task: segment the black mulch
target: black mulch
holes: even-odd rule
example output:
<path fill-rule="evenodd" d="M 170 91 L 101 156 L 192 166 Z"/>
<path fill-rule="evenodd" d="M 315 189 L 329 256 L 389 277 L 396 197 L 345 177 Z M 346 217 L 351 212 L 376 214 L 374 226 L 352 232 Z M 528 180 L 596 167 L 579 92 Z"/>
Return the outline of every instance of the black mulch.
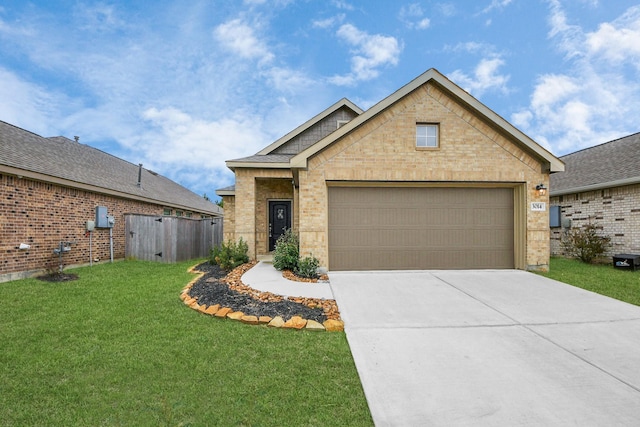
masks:
<path fill-rule="evenodd" d="M 208 306 L 218 304 L 222 307 L 228 307 L 235 311 L 240 311 L 247 315 L 276 317 L 281 316 L 285 321 L 297 315 L 305 319 L 318 321 L 322 323 L 327 319 L 322 309 L 317 308 L 313 309 L 301 304 L 286 300 L 279 302 L 261 302 L 248 295 L 240 293 L 229 288 L 228 284 L 218 281 L 228 274 L 217 266 L 206 262 L 197 266 L 197 270 L 205 273 L 191 288 L 188 293 L 191 297 L 196 298 L 199 304 Z"/>
<path fill-rule="evenodd" d="M 63 282 L 77 280 L 79 276 L 75 274 L 59 273 L 52 273 L 50 274 L 42 275 L 37 277 L 38 280 L 49 282 Z"/>

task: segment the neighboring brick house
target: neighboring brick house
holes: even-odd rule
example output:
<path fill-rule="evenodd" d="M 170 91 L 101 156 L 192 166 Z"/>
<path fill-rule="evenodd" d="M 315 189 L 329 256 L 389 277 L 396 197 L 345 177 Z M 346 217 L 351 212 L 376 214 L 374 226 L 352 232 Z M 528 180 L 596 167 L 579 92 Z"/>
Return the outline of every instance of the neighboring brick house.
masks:
<path fill-rule="evenodd" d="M 89 239 L 85 229 L 87 221 L 96 220 L 96 206 L 106 206 L 108 215 L 115 218 L 113 230 L 115 260 L 125 257 L 124 214 L 183 215 L 195 218 L 223 216 L 219 207 L 163 176 L 78 142 L 62 137 L 45 138 L 7 123 L 0 121 L 0 282 L 30 276 L 56 265 L 59 259 L 53 252 L 62 242 L 72 242 L 70 251 L 64 254 L 65 265 L 89 264 Z M 109 229 L 97 229 L 92 232 L 91 258 L 102 260 L 110 259 Z"/>
<path fill-rule="evenodd" d="M 565 172 L 552 175 L 550 186 L 550 204 L 560 207 L 559 227 L 551 227 L 551 249 L 553 255 L 563 255 L 561 239 L 565 229 L 581 227 L 591 222 L 602 228 L 602 233 L 612 237 L 612 245 L 609 255 L 617 253 L 627 253 L 640 254 L 640 132 L 632 135 L 589 148 L 561 157 L 566 164 Z"/>
<path fill-rule="evenodd" d="M 227 165 L 235 174 L 235 185 L 216 191 L 223 197 L 226 215 L 224 221 L 225 239 L 242 239 L 248 243 L 251 258 L 269 254 L 282 230 L 290 227 L 299 234 L 301 256 L 314 255 L 328 270 L 505 268 L 548 269 L 549 253 L 547 195 L 535 190 L 541 184 L 548 188 L 550 173 L 565 169 L 561 161 L 434 69 L 431 69 L 366 111 L 362 111 L 345 98 L 253 156 L 227 161 Z"/>

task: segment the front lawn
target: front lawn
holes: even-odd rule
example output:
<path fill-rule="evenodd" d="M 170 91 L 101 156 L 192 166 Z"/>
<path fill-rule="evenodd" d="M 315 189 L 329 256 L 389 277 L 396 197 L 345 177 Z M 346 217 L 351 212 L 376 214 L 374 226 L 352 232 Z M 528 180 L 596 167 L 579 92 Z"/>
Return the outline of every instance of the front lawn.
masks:
<path fill-rule="evenodd" d="M 550 271 L 547 273 L 538 273 L 544 276 L 588 290 L 633 304 L 640 305 L 640 271 L 635 272 L 615 269 L 612 264 L 608 265 L 592 265 L 583 263 L 577 260 L 561 258 L 551 258 L 550 265 Z"/>
<path fill-rule="evenodd" d="M 30 279 L 0 284 L 0 425 L 30 426 L 35 425 L 66 426 L 78 425 L 167 426 L 319 426 L 332 425 L 367 426 L 373 424 L 344 333 L 317 333 L 252 326 L 205 316 L 186 307 L 179 298 L 180 290 L 194 277 L 185 271 L 193 262 L 172 265 L 137 261 L 126 261 L 70 270 L 80 276 L 78 281 L 51 283 Z"/>

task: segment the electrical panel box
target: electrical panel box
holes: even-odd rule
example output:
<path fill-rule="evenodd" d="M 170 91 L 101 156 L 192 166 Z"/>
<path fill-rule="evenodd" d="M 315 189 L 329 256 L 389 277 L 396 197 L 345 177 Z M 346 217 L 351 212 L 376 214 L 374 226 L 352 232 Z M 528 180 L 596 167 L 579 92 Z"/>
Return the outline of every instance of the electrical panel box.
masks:
<path fill-rule="evenodd" d="M 109 228 L 107 211 L 107 207 L 103 206 L 97 206 L 96 208 L 96 212 L 95 227 L 98 228 Z"/>
<path fill-rule="evenodd" d="M 89 231 L 93 231 L 95 228 L 95 221 L 90 220 L 86 222 L 86 230 Z"/>
<path fill-rule="evenodd" d="M 559 206 L 550 206 L 549 213 L 550 211 L 550 227 L 553 228 L 561 227 L 561 207 Z"/>

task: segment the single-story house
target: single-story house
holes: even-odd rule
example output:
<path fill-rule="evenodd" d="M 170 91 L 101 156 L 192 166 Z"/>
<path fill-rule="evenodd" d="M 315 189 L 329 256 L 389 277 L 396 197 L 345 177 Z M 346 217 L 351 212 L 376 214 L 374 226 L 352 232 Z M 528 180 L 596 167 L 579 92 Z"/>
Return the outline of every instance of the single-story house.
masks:
<path fill-rule="evenodd" d="M 560 158 L 566 165 L 565 172 L 551 175 L 550 192 L 551 213 L 556 215 L 551 222 L 551 250 L 553 255 L 564 255 L 561 240 L 564 231 L 591 223 L 601 228 L 602 234 L 612 237 L 612 246 L 609 255 L 620 253 L 640 254 L 640 132 L 573 153 Z"/>
<path fill-rule="evenodd" d="M 366 111 L 343 99 L 254 155 L 225 162 L 235 174 L 235 185 L 216 191 L 225 200 L 224 239 L 247 241 L 252 259 L 273 251 L 275 242 L 284 229 L 291 228 L 299 235 L 301 256 L 314 255 L 328 270 L 423 269 L 547 269 L 550 255 L 548 198 L 549 174 L 564 170 L 564 163 L 436 70 L 430 69 Z"/>
<path fill-rule="evenodd" d="M 53 251 L 60 248 L 60 242 L 71 242 L 63 261 L 66 266 L 89 264 L 93 259 L 106 260 L 111 258 L 110 232 L 113 236 L 113 259 L 125 258 L 125 214 L 166 215 L 199 218 L 221 217 L 224 213 L 220 207 L 163 176 L 99 150 L 64 137 L 46 138 L 4 122 L 0 122 L 0 282 L 31 276 L 58 265 L 58 257 Z M 106 208 L 103 214 L 114 219 L 112 230 L 97 227 L 91 234 L 87 233 L 87 221 L 97 221 L 96 207 Z"/>

